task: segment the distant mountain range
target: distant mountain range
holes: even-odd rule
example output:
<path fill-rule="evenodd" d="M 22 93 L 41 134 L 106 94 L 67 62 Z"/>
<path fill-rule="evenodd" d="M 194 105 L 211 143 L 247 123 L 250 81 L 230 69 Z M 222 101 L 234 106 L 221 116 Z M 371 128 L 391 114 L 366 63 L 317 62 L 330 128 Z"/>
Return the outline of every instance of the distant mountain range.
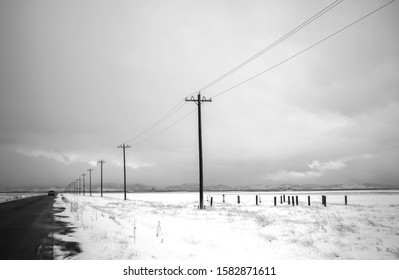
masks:
<path fill-rule="evenodd" d="M 359 184 L 350 183 L 352 184 L 329 184 L 325 185 L 317 184 L 284 184 L 262 185 L 233 186 L 224 185 L 222 184 L 214 185 L 210 185 L 204 186 L 204 191 L 304 191 L 327 190 L 399 190 L 399 185 L 373 184 L 369 183 Z M 199 185 L 191 183 L 193 184 L 185 184 L 173 186 L 168 186 L 157 190 L 161 191 L 198 191 Z"/>
<path fill-rule="evenodd" d="M 328 190 L 399 190 L 399 185 L 373 184 L 369 183 L 359 184 L 352 183 L 350 184 L 284 184 L 260 185 L 232 186 L 220 184 L 214 185 L 206 185 L 204 188 L 205 191 L 305 191 Z M 174 185 L 163 187 L 156 187 L 143 184 L 133 184 L 127 185 L 127 192 L 179 192 L 183 191 L 190 192 L 198 191 L 199 187 L 198 183 L 187 183 L 179 185 Z M 61 192 L 65 190 L 65 186 L 36 186 L 34 187 L 15 187 L 1 188 L 0 192 L 46 192 L 50 190 Z M 123 184 L 107 183 L 109 184 L 104 184 L 103 189 L 104 192 L 118 192 L 123 191 Z M 100 190 L 100 185 L 92 185 L 92 191 L 97 192 Z M 86 186 L 86 192 L 89 191 L 88 186 Z"/>

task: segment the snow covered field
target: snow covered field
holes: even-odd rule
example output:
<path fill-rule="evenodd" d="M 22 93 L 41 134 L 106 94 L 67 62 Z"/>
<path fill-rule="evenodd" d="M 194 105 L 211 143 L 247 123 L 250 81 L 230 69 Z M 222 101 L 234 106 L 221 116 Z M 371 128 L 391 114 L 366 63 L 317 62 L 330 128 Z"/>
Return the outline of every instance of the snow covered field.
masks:
<path fill-rule="evenodd" d="M 14 200 L 25 198 L 33 196 L 42 195 L 44 195 L 44 193 L 38 193 L 40 194 L 34 193 L 25 193 L 27 194 L 21 193 L 0 193 L 0 203 L 1 203 Z"/>
<path fill-rule="evenodd" d="M 280 193 L 260 194 L 261 205 L 255 206 L 255 195 L 260 193 L 239 193 L 241 202 L 237 204 L 237 193 L 226 193 L 224 204 L 222 200 L 222 193 L 205 193 L 206 210 L 198 211 L 198 193 L 150 193 L 128 194 L 128 200 L 123 201 L 123 193 L 88 196 L 80 196 L 65 194 L 57 196 L 55 207 L 66 207 L 58 219 L 75 227 L 74 231 L 54 236 L 58 240 L 79 242 L 83 252 L 72 255 L 56 247 L 55 257 L 59 259 L 69 258 L 76 259 L 114 259 L 207 260 L 249 259 L 253 260 L 278 259 L 399 259 L 399 192 L 345 192 L 322 193 L 327 196 L 327 207 L 321 206 L 321 193 L 317 192 L 290 194 L 299 196 L 299 206 L 280 204 Z M 348 206 L 344 205 L 344 194 L 348 194 Z M 311 207 L 307 206 L 307 195 L 311 195 Z M 277 196 L 277 208 L 273 204 L 273 196 Z M 213 207 L 209 207 L 210 197 L 213 196 Z"/>

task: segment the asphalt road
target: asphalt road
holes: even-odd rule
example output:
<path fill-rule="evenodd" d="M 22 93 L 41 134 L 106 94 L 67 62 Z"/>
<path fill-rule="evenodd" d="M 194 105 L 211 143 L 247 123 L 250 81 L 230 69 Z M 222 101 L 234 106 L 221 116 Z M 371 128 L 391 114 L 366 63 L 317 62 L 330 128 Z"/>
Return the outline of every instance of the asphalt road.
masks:
<path fill-rule="evenodd" d="M 52 237 L 54 230 L 54 212 L 53 205 L 55 200 L 53 196 L 37 196 L 0 204 L 0 259 L 7 260 L 23 260 L 46 259 L 53 259 L 53 249 L 54 241 Z"/>

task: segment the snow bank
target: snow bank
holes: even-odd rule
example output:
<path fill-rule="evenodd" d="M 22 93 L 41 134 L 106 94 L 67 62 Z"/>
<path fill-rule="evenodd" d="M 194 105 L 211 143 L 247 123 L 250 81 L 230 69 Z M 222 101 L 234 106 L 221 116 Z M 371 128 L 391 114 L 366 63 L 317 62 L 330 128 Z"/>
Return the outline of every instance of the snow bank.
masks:
<path fill-rule="evenodd" d="M 399 259 L 399 193 L 382 194 L 378 193 L 373 194 L 355 193 L 348 197 L 349 205 L 344 205 L 343 194 L 327 195 L 327 207 L 321 206 L 321 195 L 312 194 L 312 207 L 307 206 L 307 195 L 300 194 L 300 204 L 296 206 L 280 204 L 279 195 L 277 208 L 273 206 L 273 195 L 261 195 L 262 204 L 255 206 L 255 194 L 241 194 L 241 203 L 237 205 L 236 194 L 226 195 L 224 204 L 221 194 L 206 194 L 207 197 L 213 196 L 213 207 L 207 206 L 206 210 L 198 211 L 198 193 L 149 193 L 147 194 L 128 194 L 128 200 L 123 201 L 123 194 L 106 194 L 106 197 L 92 196 L 79 196 L 64 194 L 64 200 L 59 196 L 56 203 L 57 207 L 65 207 L 62 219 L 76 226 L 75 232 L 65 235 L 60 235 L 55 238 L 79 241 L 83 252 L 72 257 L 76 259 L 127 259 L 196 260 L 222 259 L 226 260 L 249 259 L 253 260 L 278 259 Z M 55 256 L 61 260 L 66 257 L 59 249 Z"/>
<path fill-rule="evenodd" d="M 10 193 L 0 193 L 0 203 L 2 203 L 15 200 L 31 197 L 34 196 L 43 195 L 45 194 L 28 194 Z"/>

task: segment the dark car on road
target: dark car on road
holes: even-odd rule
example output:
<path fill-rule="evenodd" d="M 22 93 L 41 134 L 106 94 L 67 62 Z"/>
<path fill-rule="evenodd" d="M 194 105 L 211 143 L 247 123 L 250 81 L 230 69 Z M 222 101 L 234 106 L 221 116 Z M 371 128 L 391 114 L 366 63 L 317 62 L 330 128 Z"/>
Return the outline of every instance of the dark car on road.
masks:
<path fill-rule="evenodd" d="M 48 196 L 56 196 L 56 195 L 55 191 L 48 191 Z"/>

